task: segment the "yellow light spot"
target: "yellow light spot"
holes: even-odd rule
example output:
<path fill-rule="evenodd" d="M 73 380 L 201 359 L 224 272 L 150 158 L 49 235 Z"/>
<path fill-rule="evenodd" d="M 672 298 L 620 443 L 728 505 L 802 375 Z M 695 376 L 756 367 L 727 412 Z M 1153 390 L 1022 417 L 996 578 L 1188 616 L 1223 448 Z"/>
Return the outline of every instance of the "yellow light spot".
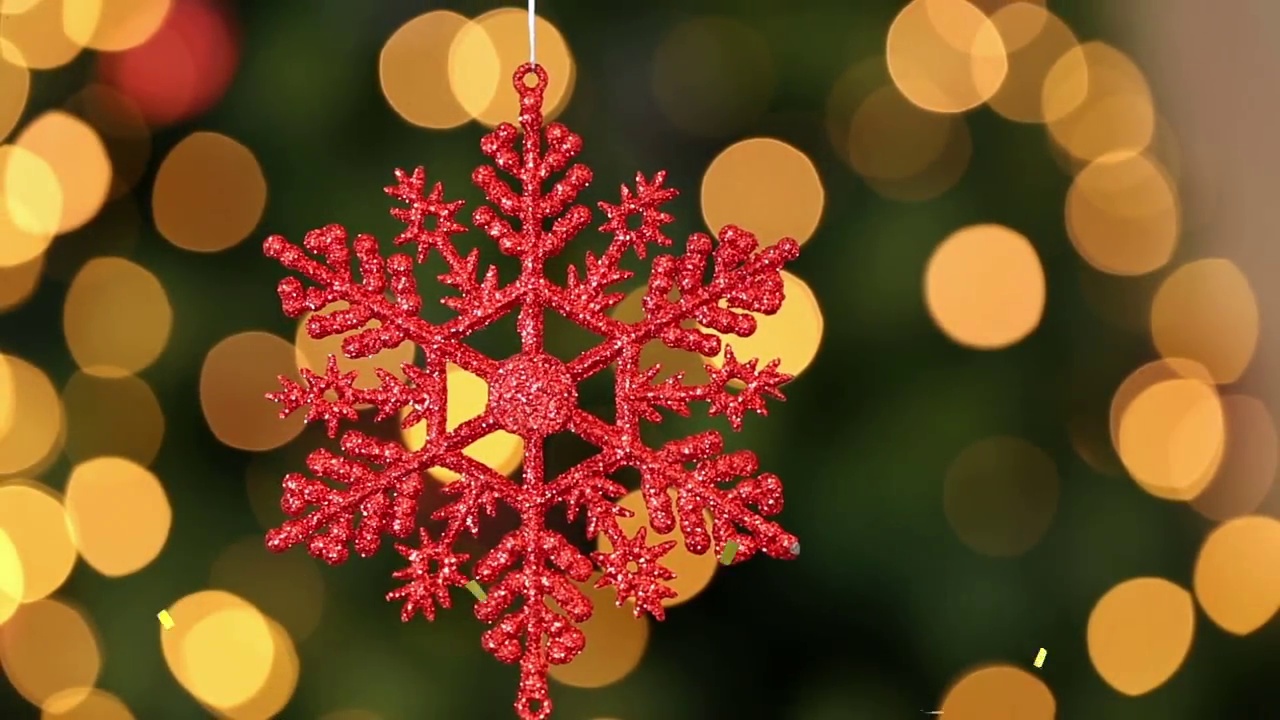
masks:
<path fill-rule="evenodd" d="M 19 551 L 4 528 L 0 525 L 0 627 L 16 612 L 22 601 L 25 590 L 25 576 Z"/>
<path fill-rule="evenodd" d="M 674 573 L 676 578 L 664 583 L 676 592 L 676 597 L 662 600 L 663 607 L 672 607 L 691 600 L 708 586 L 718 567 L 718 557 L 711 551 L 696 556 L 685 547 L 685 533 L 678 524 L 669 535 L 659 535 L 652 526 L 648 509 L 640 492 L 636 489 L 617 501 L 618 505 L 632 512 L 632 518 L 618 518 L 618 524 L 627 536 L 634 537 L 641 527 L 646 529 L 647 545 L 651 547 L 673 539 L 677 544 L 658 561 Z M 599 551 L 607 553 L 613 551 L 612 543 L 602 533 L 597 540 Z M 710 531 L 711 516 L 709 512 L 704 512 L 706 527 Z M 668 492 L 673 508 L 677 492 L 673 489 Z"/>
<path fill-rule="evenodd" d="M 997 557 L 1017 556 L 1030 550 L 1048 530 L 1055 512 L 1059 491 L 1059 479 L 1055 463 L 1040 449 L 1020 439 L 1009 437 L 992 437 L 970 445 L 953 462 L 946 474 L 944 489 L 944 510 L 948 520 L 961 540 L 976 552 Z"/>
<path fill-rule="evenodd" d="M 346 333 L 332 335 L 319 340 L 312 338 L 307 331 L 307 324 L 316 313 L 307 313 L 300 318 L 295 335 L 296 359 L 297 367 L 305 367 L 319 374 L 325 374 L 329 355 L 337 357 L 339 370 L 344 373 L 357 372 L 355 387 L 363 389 L 373 388 L 379 385 L 377 370 L 381 369 L 398 378 L 404 378 L 402 364 L 413 362 L 415 351 L 413 343 L 406 341 L 395 347 L 381 351 L 369 357 L 351 359 L 345 355 L 342 346 L 346 339 L 369 329 L 381 327 L 380 321 L 374 320 L 362 328 Z M 344 301 L 337 301 L 323 308 L 318 314 L 326 315 L 345 310 L 350 306 Z"/>
<path fill-rule="evenodd" d="M 1042 97 L 1045 81 L 1057 61 L 1070 51 L 1078 47 L 1077 38 L 1065 22 L 1042 7 L 1025 2 L 1014 2 L 1005 5 L 990 17 L 1009 51 L 1007 75 L 998 90 L 989 98 L 988 103 L 993 110 L 1007 119 L 1024 123 L 1039 123 L 1059 118 L 1046 112 L 1066 113 L 1083 101 L 1088 83 L 1072 83 L 1063 89 L 1068 95 L 1057 100 L 1057 107 L 1046 107 Z"/>
<path fill-rule="evenodd" d="M 265 688 L 272 670 L 277 650 L 270 621 L 248 602 L 230 593 L 208 590 L 185 596 L 171 606 L 171 614 L 182 618 L 184 623 L 161 635 L 161 644 L 166 663 L 177 681 L 200 702 L 221 712 L 250 701 Z"/>
<path fill-rule="evenodd" d="M 725 149 L 710 164 L 703 178 L 701 190 L 701 206 L 706 225 L 716 234 L 726 225 L 735 225 L 755 234 L 762 246 L 772 245 L 787 236 L 802 244 L 811 238 L 820 221 L 825 201 L 825 192 L 815 166 L 803 152 L 784 142 L 770 138 L 751 138 L 737 143 Z"/>
<path fill-rule="evenodd" d="M 1127 471 L 1142 488 L 1156 497 L 1173 500 L 1190 500 L 1204 490 L 1217 470 L 1222 458 L 1226 432 L 1222 404 L 1213 386 L 1192 378 L 1178 378 L 1155 383 L 1136 396 L 1124 410 L 1119 423 L 1116 450 Z"/>
<path fill-rule="evenodd" d="M 1098 270 L 1112 274 L 1130 276 L 1148 273 L 1166 265 L 1176 248 L 1180 225 L 1180 210 L 1174 186 L 1162 167 L 1147 156 L 1129 153 L 1119 153 L 1100 158 L 1084 168 L 1074 180 L 1068 192 L 1066 207 L 1067 233 L 1080 256 Z"/>
<path fill-rule="evenodd" d="M 56 391 L 46 374 L 40 369 L 17 357 L 0 355 L 0 475 L 39 474 L 61 449 L 64 439 L 64 411 Z"/>
<path fill-rule="evenodd" d="M 936 249 L 927 264 L 924 281 L 925 303 L 936 325 L 955 342 L 972 348 L 990 350 L 1005 348 L 1024 339 L 1039 325 L 1044 309 L 1046 294 L 1044 273 L 1038 254 L 1026 237 L 1007 227 L 991 224 L 964 227 L 945 239 Z"/>
<path fill-rule="evenodd" d="M 0 661 L 11 685 L 33 705 L 42 706 L 57 696 L 59 702 L 70 704 L 84 700 L 96 682 L 101 669 L 100 646 L 94 630 L 81 610 L 59 600 L 43 599 L 25 605 L 9 620 L 0 636 Z"/>
<path fill-rule="evenodd" d="M 11 145 L 0 146 L 0 266 L 9 267 L 29 262 L 45 252 L 56 232 L 62 215 L 63 191 L 56 174 L 45 160 L 27 149 Z"/>
<path fill-rule="evenodd" d="M 1034 666 L 1038 668 L 1042 667 L 1043 663 L 1046 658 L 1047 654 L 1046 650 L 1041 647 L 1038 653 L 1034 662 Z"/>
<path fill-rule="evenodd" d="M 222 340 L 209 351 L 202 365 L 199 384 L 201 407 L 210 429 L 221 442 L 235 448 L 257 451 L 271 450 L 288 442 L 301 433 L 305 411 L 297 412 L 285 419 L 279 419 L 280 406 L 265 397 L 266 393 L 278 391 L 280 374 L 299 382 L 294 362 L 295 350 L 286 341 L 269 333 L 253 331 L 233 335 Z"/>
<path fill-rule="evenodd" d="M 634 618 L 630 604 L 617 608 L 613 588 L 595 589 L 594 579 L 578 586 L 592 602 L 595 609 L 590 619 L 579 627 L 586 636 L 586 647 L 571 663 L 550 666 L 549 676 L 553 679 L 568 686 L 586 688 L 601 688 L 620 681 L 636 668 L 643 657 L 649 633 L 649 622 L 646 617 Z"/>
<path fill-rule="evenodd" d="M 1045 78 L 1042 93 L 1042 106 L 1053 141 L 1064 151 L 1078 160 L 1091 161 L 1115 152 L 1136 153 L 1143 151 L 1152 142 L 1155 120 L 1154 107 L 1150 88 L 1140 69 L 1122 52 L 1101 42 L 1089 42 L 1068 51 L 1056 61 Z"/>
<path fill-rule="evenodd" d="M 1221 462 L 1209 486 L 1190 502 L 1192 507 L 1208 518 L 1223 520 L 1254 512 L 1271 490 L 1277 471 L 1280 467 L 1280 440 L 1274 419 L 1264 403 L 1257 399 L 1243 395 L 1227 395 L 1222 398 L 1226 436 L 1226 444 Z"/>
<path fill-rule="evenodd" d="M 483 413 L 488 403 L 489 388 L 484 380 L 461 368 L 450 365 L 446 377 L 447 405 L 446 429 L 451 431 L 463 423 Z M 464 454 L 488 466 L 503 475 L 508 475 L 516 469 L 523 459 L 524 445 L 520 437 L 499 429 L 479 439 L 465 448 Z M 416 451 L 424 447 L 427 436 L 427 426 L 425 421 L 402 429 L 402 439 L 409 450 Z M 435 467 L 429 471 L 432 476 L 447 484 L 461 477 L 458 473 L 443 467 Z M 409 413 L 407 408 L 400 413 L 402 419 Z"/>
<path fill-rule="evenodd" d="M 41 709 L 41 720 L 136 720 L 134 716 L 120 699 L 109 693 L 95 688 L 73 688 L 57 693 L 44 703 Z"/>
<path fill-rule="evenodd" d="M 1165 357 L 1183 357 L 1201 362 L 1219 384 L 1232 383 L 1239 379 L 1252 360 L 1259 338 L 1259 310 L 1256 298 L 1248 279 L 1236 265 L 1226 259 L 1208 259 L 1192 262 L 1177 269 L 1165 279 L 1154 297 L 1151 308 L 1151 332 L 1156 347 Z"/>
<path fill-rule="evenodd" d="M 1109 435 L 1113 446 L 1119 446 L 1119 430 L 1121 419 L 1131 403 L 1149 388 L 1161 382 L 1174 379 L 1192 379 L 1207 384 L 1212 384 L 1212 378 L 1203 366 L 1193 361 L 1179 358 L 1172 358 L 1153 361 L 1142 366 L 1127 376 L 1117 389 L 1113 397 L 1109 414 Z"/>
<path fill-rule="evenodd" d="M 456 13 L 442 10 L 429 12 L 409 20 L 388 38 L 379 56 L 379 74 L 383 92 L 390 106 L 408 122 L 425 128 L 442 129 L 455 127 L 471 120 L 471 114 L 456 99 L 450 87 L 449 58 L 451 44 L 469 20 Z"/>
<path fill-rule="evenodd" d="M 39 284 L 45 264 L 44 255 L 40 255 L 23 263 L 9 267 L 0 265 L 0 312 L 7 312 L 20 306 L 28 300 Z M 0 435 L 4 434 L 4 424 L 0 421 Z"/>
<path fill-rule="evenodd" d="M 183 659 L 191 675 L 186 687 L 201 701 L 216 707 L 232 707 L 250 699 L 264 685 L 273 660 L 274 648 L 265 616 L 250 607 L 230 607 L 215 612 L 197 622 L 187 636 L 183 646 Z"/>
<path fill-rule="evenodd" d="M 1266 516 L 1247 516 L 1225 522 L 1207 535 L 1196 560 L 1193 585 L 1199 603 L 1211 620 L 1225 631 L 1236 635 L 1247 635 L 1263 627 L 1280 609 L 1280 568 L 1274 560 L 1280 556 L 1280 521 Z"/>
<path fill-rule="evenodd" d="M 7 39 L 0 37 L 0 139 L 4 138 L 13 130 L 21 116 L 29 96 L 30 88 L 30 71 L 20 62 L 14 62 L 21 54 Z"/>
<path fill-rule="evenodd" d="M 304 554 L 291 553 L 278 555 L 264 552 L 261 535 L 254 535 L 230 546 L 214 561 L 210 575 L 210 587 L 228 591 L 236 594 L 258 607 L 270 617 L 281 617 L 291 637 L 301 640 L 309 636 L 319 624 L 324 604 L 325 587 L 316 563 Z M 279 492 L 277 485 L 277 505 Z"/>
<path fill-rule="evenodd" d="M 972 718 L 1016 718 L 1020 720 L 1053 720 L 1056 716 L 1056 703 L 1052 693 L 1043 681 L 1023 669 L 1008 665 L 990 665 L 971 670 L 958 679 L 945 695 L 939 713 L 939 717 Z"/>
<path fill-rule="evenodd" d="M 0 51 L 4 51 L 3 60 L 34 69 L 45 70 L 61 67 L 77 57 L 82 49 L 80 45 L 68 38 L 64 30 L 63 19 L 68 3 L 73 4 L 79 0 L 40 0 L 20 13 L 11 14 L 7 9 L 3 24 L 3 35 L 7 42 L 0 46 Z"/>
<path fill-rule="evenodd" d="M 0 0 L 0 10 L 7 14 L 16 15 L 24 13 L 45 0 Z"/>
<path fill-rule="evenodd" d="M 15 144 L 28 150 L 42 158 L 54 172 L 62 189 L 62 208 L 56 231 L 60 234 L 75 230 L 87 224 L 102 208 L 106 201 L 111 183 L 112 167 L 105 145 L 95 130 L 78 117 L 55 109 L 45 113 L 32 120 L 15 140 Z"/>
<path fill-rule="evenodd" d="M 125 259 L 108 257 L 94 259 L 83 266 L 72 281 L 67 293 L 63 313 L 63 327 L 72 356 L 85 372 L 101 377 L 121 377 L 149 367 L 159 356 L 168 342 L 173 320 L 173 313 L 166 293 L 158 278 L 144 268 Z"/>
<path fill-rule="evenodd" d="M 523 9 L 503 8 L 485 13 L 466 25 L 457 33 L 449 47 L 448 66 L 450 88 L 458 103 L 483 124 L 493 126 L 501 122 L 516 122 L 518 113 L 518 97 L 510 80 L 514 69 L 528 60 L 527 10 Z M 539 16 L 536 20 L 536 57 L 550 77 L 544 96 L 544 114 L 549 120 L 563 110 L 571 95 L 576 71 L 573 56 L 557 27 Z"/>
<path fill-rule="evenodd" d="M 62 394 L 68 423 L 65 453 L 70 461 L 79 462 L 100 456 L 116 456 L 129 459 L 142 465 L 149 465 L 158 453 L 164 434 L 164 417 L 158 401 L 148 384 L 133 376 L 107 379 L 78 372 L 67 382 Z M 113 418 L 127 417 L 129 422 L 116 422 Z"/>
<path fill-rule="evenodd" d="M 753 313 L 756 323 L 756 332 L 748 338 L 722 334 L 723 345 L 720 354 L 706 360 L 707 365 L 722 367 L 726 347 L 731 347 L 736 358 L 741 362 L 755 358 L 761 361 L 758 367 L 776 358 L 780 360 L 778 371 L 798 377 L 816 357 L 824 333 L 824 319 L 819 305 L 810 287 L 791 273 L 782 271 L 784 300 L 778 312 L 770 316 Z"/>
<path fill-rule="evenodd" d="M 218 714 L 230 720 L 257 720 L 275 717 L 288 705 L 297 687 L 300 669 L 299 657 L 294 642 L 282 625 L 268 617 L 266 618 L 274 648 L 273 662 L 262 687 L 253 696 L 243 703 L 221 710 Z"/>
<path fill-rule="evenodd" d="M 171 8 L 172 0 L 64 0 L 66 4 L 63 21 L 66 35 L 79 45 L 100 51 L 117 52 L 133 48 L 145 42 L 158 30 Z"/>
<path fill-rule="evenodd" d="M 97 571 L 108 577 L 119 577 L 136 572 L 152 562 L 164 547 L 172 522 L 172 513 L 165 490 L 156 477 L 144 467 L 123 458 L 102 457 L 79 464 L 71 472 L 67 486 L 65 503 L 74 538 L 85 561 Z"/>
<path fill-rule="evenodd" d="M 173 148 L 162 162 L 157 172 L 152 201 L 154 217 L 157 229 L 168 241 L 183 249 L 199 252 L 218 252 L 238 244 L 251 234 L 261 219 L 266 204 L 267 186 L 263 171 L 251 150 L 227 136 L 209 132 L 198 132 L 190 135 Z"/>
<path fill-rule="evenodd" d="M 52 490 L 35 482 L 19 480 L 0 484 L 0 530 L 7 534 L 21 561 L 24 582 L 22 600 L 28 603 L 47 597 L 61 587 L 73 568 L 76 557 L 75 548 L 66 514 L 59 499 Z"/>
<path fill-rule="evenodd" d="M 1158 688 L 1171 678 L 1187 657 L 1194 637 L 1195 613 L 1191 595 L 1183 588 L 1162 578 L 1141 577 L 1125 581 L 1115 586 L 1098 600 L 1089 617 L 1087 628 L 1087 645 L 1090 658 L 1096 670 L 1106 683 L 1125 695 L 1138 696 Z"/>
<path fill-rule="evenodd" d="M 651 86 L 660 110 L 677 128 L 690 133 L 706 136 L 726 135 L 745 127 L 764 112 L 772 98 L 776 77 L 768 44 L 759 33 L 747 26 L 728 18 L 700 17 L 683 22 L 672 29 L 659 44 L 654 56 Z"/>
<path fill-rule="evenodd" d="M 170 614 L 165 610 L 161 610 L 157 616 L 162 626 L 165 630 L 169 630 L 173 628 L 175 624 Z"/>
<path fill-rule="evenodd" d="M 990 98 L 1000 87 L 1008 71 L 1006 52 L 1000 33 L 983 13 L 965 0 L 913 0 L 899 13 L 890 26 L 886 46 L 888 68 L 894 82 L 905 96 L 920 107 L 937 112 L 960 112 L 973 108 Z"/>

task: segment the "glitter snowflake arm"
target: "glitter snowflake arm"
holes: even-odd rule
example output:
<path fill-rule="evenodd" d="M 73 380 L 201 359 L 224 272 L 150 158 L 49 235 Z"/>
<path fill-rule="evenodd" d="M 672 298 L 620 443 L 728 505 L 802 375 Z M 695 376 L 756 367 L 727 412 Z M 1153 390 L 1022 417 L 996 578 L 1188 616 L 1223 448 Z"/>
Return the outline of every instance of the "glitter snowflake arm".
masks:
<path fill-rule="evenodd" d="M 307 461 L 315 479 L 296 474 L 285 478 L 282 507 L 291 518 L 268 535 L 268 546 L 276 552 L 304 543 L 313 556 L 335 564 L 346 560 L 350 546 L 364 557 L 376 551 L 384 534 L 402 538 L 412 535 L 423 471 L 437 465 L 454 469 L 468 465 L 460 450 L 495 429 L 484 417 L 445 433 L 445 376 L 448 361 L 482 374 L 495 363 L 458 340 L 512 303 L 500 290 L 496 296 L 467 298 L 475 308 L 442 325 L 433 325 L 420 318 L 421 301 L 413 274 L 414 259 L 401 253 L 384 259 L 374 238 L 361 234 L 350 243 L 343 227 L 333 224 L 307 233 L 300 248 L 277 235 L 264 242 L 264 253 L 298 275 L 284 278 L 277 288 L 286 314 L 293 318 L 310 311 L 305 330 L 315 340 L 343 333 L 342 354 L 349 359 L 366 358 L 409 341 L 422 348 L 427 358 L 422 367 L 403 365 L 404 380 L 386 371 L 377 372 L 378 386 L 362 389 L 356 385 L 357 374 L 339 371 L 336 357 L 328 358 L 324 374 L 301 370 L 302 383 L 281 377 L 282 389 L 267 396 L 279 403 L 284 415 L 305 409 L 308 422 L 323 421 L 330 436 L 337 436 L 340 423 L 356 419 L 358 405 L 373 405 L 384 419 L 406 408 L 405 426 L 427 420 L 429 438 L 417 453 L 354 431 L 341 435 L 341 456 L 320 449 Z M 453 258 L 444 233 L 415 232 L 407 231 L 423 247 L 425 243 Z M 409 176 L 399 173 L 402 200 L 420 188 L 425 177 L 421 172 Z M 418 207 L 401 218 L 419 224 L 431 212 Z M 440 202 L 438 188 L 421 200 L 428 205 Z M 448 229 L 451 215 L 440 219 Z"/>

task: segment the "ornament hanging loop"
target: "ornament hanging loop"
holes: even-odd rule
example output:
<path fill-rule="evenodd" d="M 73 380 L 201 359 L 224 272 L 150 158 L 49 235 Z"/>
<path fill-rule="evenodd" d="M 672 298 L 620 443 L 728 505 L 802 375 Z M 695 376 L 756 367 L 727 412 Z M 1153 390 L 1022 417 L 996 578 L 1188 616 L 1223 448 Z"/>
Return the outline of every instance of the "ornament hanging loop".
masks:
<path fill-rule="evenodd" d="M 548 84 L 548 74 L 542 66 L 534 63 L 524 63 L 516 70 L 513 76 L 513 84 L 519 96 L 520 108 L 519 118 L 522 126 L 527 129 L 540 126 L 542 122 L 542 110 L 545 91 Z"/>
<path fill-rule="evenodd" d="M 540 98 L 545 92 L 548 82 L 548 74 L 543 66 L 533 63 L 525 63 L 518 67 L 513 76 L 513 84 L 523 101 L 525 97 L 535 94 Z"/>

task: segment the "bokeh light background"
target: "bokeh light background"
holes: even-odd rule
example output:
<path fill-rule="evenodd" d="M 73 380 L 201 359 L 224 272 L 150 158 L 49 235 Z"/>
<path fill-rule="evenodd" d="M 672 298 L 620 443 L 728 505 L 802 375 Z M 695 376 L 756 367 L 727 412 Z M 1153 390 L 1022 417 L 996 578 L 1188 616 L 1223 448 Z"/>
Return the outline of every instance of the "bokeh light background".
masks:
<path fill-rule="evenodd" d="M 1280 498 L 1273 486 L 1280 454 L 1270 367 L 1275 175 L 1274 85 L 1247 79 L 1276 61 L 1242 3 L 961 0 L 778 3 L 545 1 L 538 22 L 538 58 L 552 73 L 547 106 L 584 136 L 600 200 L 635 172 L 668 169 L 679 188 L 677 236 L 735 221 L 769 241 L 788 234 L 805 244 L 781 312 L 737 345 L 740 356 L 781 356 L 790 399 L 734 439 L 787 481 L 786 525 L 803 539 L 804 556 L 792 565 L 763 560 L 725 572 L 711 556 L 669 555 L 681 596 L 664 625 L 634 619 L 600 593 L 585 655 L 555 672 L 557 717 L 626 720 L 740 717 L 812 720 L 904 718 L 937 708 L 950 720 L 1273 717 L 1280 637 Z M 385 602 L 394 553 L 330 569 L 300 553 L 267 554 L 261 534 L 281 519 L 278 481 L 325 438 L 296 419 L 279 421 L 263 395 L 298 366 L 319 369 L 341 339 L 314 342 L 280 313 L 274 290 L 282 271 L 260 255 L 260 239 L 336 222 L 391 238 L 384 186 L 393 168 L 423 164 L 459 198 L 479 199 L 467 182 L 483 131 L 515 114 L 508 73 L 528 56 L 524 9 L 471 0 L 450 3 L 172 0 L 0 0 L 0 652 L 3 718 L 106 720 L 192 718 L 366 720 L 509 717 L 515 673 L 483 654 L 466 592 L 440 621 L 405 625 Z M 451 425 L 483 409 L 485 383 L 456 368 L 449 376 Z M 468 451 L 504 473 L 518 468 L 520 440 L 497 433 Z M 348 366 L 366 374 L 416 358 L 408 345 Z M 646 358 L 696 375 L 703 361 L 654 346 Z M 515 336 L 504 324 L 476 341 L 487 352 L 511 351 Z M 419 273 L 432 319 L 445 312 L 429 266 Z M 569 354 L 583 345 L 573 328 L 556 326 L 552 347 Z M 568 464 L 582 448 L 552 446 L 551 466 Z M 692 433 L 701 421 L 674 419 L 661 433 Z M 163 632 L 155 614 L 166 607 L 179 624 Z M 614 312 L 636 318 L 634 293 Z"/>

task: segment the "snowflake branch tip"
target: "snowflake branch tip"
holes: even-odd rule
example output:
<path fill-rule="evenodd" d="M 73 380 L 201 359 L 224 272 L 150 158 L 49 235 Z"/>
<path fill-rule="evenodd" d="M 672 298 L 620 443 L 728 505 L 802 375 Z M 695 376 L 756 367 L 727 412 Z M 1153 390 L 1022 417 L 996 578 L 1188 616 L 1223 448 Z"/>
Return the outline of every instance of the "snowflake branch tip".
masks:
<path fill-rule="evenodd" d="M 460 571 L 460 566 L 469 558 L 468 554 L 452 552 L 448 543 L 433 541 L 426 529 L 419 530 L 420 544 L 418 548 L 397 544 L 395 549 L 410 563 L 407 567 L 393 573 L 393 579 L 406 581 L 405 585 L 388 593 L 385 598 L 390 602 L 403 601 L 401 620 L 407 622 L 420 613 L 429 621 L 434 621 L 437 607 L 447 609 L 451 607 L 449 587 L 465 587 L 469 581 Z"/>

